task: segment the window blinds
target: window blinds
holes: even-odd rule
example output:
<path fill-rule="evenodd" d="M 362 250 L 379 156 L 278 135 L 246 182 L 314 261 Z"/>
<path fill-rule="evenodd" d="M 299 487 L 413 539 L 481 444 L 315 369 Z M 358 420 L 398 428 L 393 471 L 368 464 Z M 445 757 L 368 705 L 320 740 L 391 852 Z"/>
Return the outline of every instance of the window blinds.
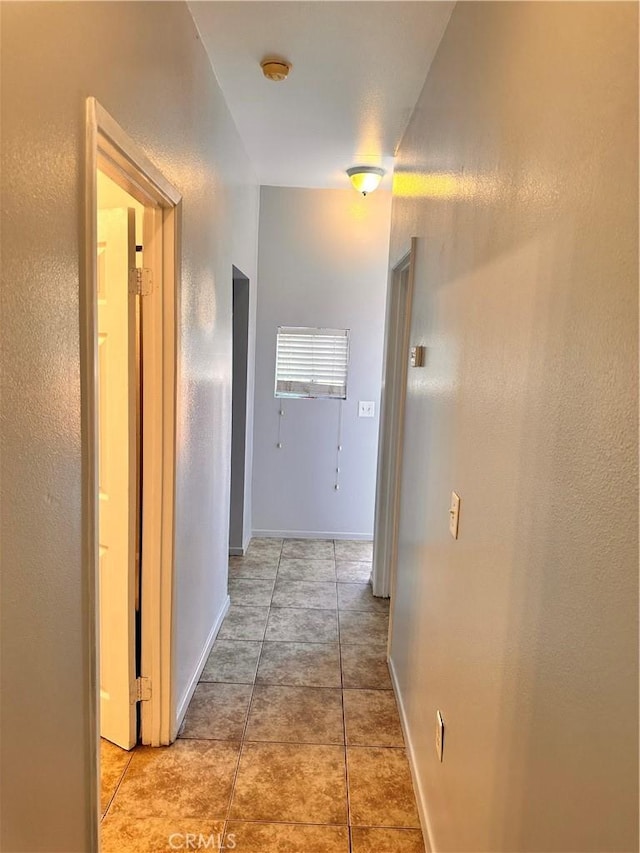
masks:
<path fill-rule="evenodd" d="M 349 330 L 322 329 L 299 327 L 279 327 L 277 333 L 275 397 L 301 397 L 346 399 L 347 375 L 349 352 Z"/>

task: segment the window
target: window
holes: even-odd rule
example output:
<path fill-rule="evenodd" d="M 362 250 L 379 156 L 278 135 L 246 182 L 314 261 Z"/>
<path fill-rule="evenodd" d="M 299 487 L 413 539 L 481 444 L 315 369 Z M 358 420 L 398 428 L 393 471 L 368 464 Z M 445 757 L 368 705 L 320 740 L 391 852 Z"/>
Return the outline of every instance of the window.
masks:
<path fill-rule="evenodd" d="M 327 398 L 346 399 L 348 361 L 349 357 L 349 330 L 324 329 L 300 327 L 279 327 L 277 333 L 276 373 L 275 380 L 275 396 L 291 398 Z"/>

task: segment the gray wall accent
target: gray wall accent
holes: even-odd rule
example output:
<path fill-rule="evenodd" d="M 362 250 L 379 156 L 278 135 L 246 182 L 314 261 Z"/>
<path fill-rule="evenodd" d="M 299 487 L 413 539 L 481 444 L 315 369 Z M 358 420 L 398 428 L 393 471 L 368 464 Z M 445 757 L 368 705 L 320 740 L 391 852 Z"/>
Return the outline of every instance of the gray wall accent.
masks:
<path fill-rule="evenodd" d="M 425 369 L 409 369 L 397 592 L 394 604 L 391 655 L 434 851 L 629 851 L 638 849 L 638 94 L 637 3 L 457 3 L 400 149 L 394 180 L 392 259 L 403 253 L 411 236 L 419 236 L 411 343 L 427 346 Z M 452 489 L 461 495 L 459 540 L 448 534 L 448 509 Z M 436 710 L 441 709 L 446 728 L 443 764 L 438 763 L 434 746 Z"/>
<path fill-rule="evenodd" d="M 250 321 L 250 282 L 246 276 L 234 266 L 232 283 L 233 291 L 233 356 L 231 488 L 229 542 L 230 552 L 243 553 L 250 537 L 245 538 L 245 482 L 251 477 L 246 465 L 247 435 L 248 431 L 247 416 L 248 360 Z"/>
<path fill-rule="evenodd" d="M 95 849 L 90 829 L 96 804 L 91 801 L 91 767 L 96 745 L 91 739 L 88 632 L 83 604 L 88 567 L 82 563 L 79 308 L 86 96 L 93 94 L 184 196 L 179 369 L 177 404 L 176 632 L 176 699 L 184 697 L 227 594 L 231 424 L 231 268 L 234 263 L 256 281 L 258 190 L 254 175 L 185 3 L 2 3 L 2 340 L 3 344 L 1 541 L 2 545 L 2 778 L 2 850 L 80 853 Z"/>
<path fill-rule="evenodd" d="M 390 215 L 390 193 L 379 191 L 364 198 L 352 190 L 328 190 L 262 187 L 260 213 L 258 318 L 257 322 L 253 494 L 253 531 L 313 536 L 350 535 L 368 537 L 372 536 Z M 339 402 L 335 400 L 280 400 L 273 397 L 277 326 L 282 325 L 351 329 L 348 398 L 343 404 L 343 445 L 340 492 L 334 491 Z M 368 420 L 357 416 L 358 400 L 376 401 L 376 416 Z M 286 412 L 282 424 L 282 450 L 276 449 L 280 404 Z"/>

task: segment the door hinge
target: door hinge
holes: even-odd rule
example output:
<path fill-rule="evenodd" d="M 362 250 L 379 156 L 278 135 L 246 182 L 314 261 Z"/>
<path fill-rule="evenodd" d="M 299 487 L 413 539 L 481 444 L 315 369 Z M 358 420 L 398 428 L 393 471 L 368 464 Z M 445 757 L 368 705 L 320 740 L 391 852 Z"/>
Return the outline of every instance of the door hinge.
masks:
<path fill-rule="evenodd" d="M 129 271 L 129 293 L 136 295 L 145 296 L 149 295 L 152 291 L 153 286 L 152 273 L 151 269 L 145 268 L 131 268 Z"/>
<path fill-rule="evenodd" d="M 132 687 L 131 705 L 141 701 L 147 701 L 151 699 L 151 679 L 148 677 L 137 677 Z"/>

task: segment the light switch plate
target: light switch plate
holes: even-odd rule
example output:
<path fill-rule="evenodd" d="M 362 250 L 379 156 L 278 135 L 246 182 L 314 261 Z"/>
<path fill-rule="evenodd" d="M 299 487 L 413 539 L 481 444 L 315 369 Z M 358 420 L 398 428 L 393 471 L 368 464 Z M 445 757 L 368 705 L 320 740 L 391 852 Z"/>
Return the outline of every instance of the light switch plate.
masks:
<path fill-rule="evenodd" d="M 359 401 L 358 415 L 359 417 L 372 418 L 375 416 L 375 401 Z"/>
<path fill-rule="evenodd" d="M 443 760 L 444 734 L 444 724 L 441 712 L 437 709 L 436 718 L 436 751 L 440 762 L 444 761 Z"/>
<path fill-rule="evenodd" d="M 454 539 L 458 539 L 460 502 L 460 498 L 458 494 L 452 491 L 451 498 L 451 502 L 449 512 L 449 526 L 450 532 Z"/>

